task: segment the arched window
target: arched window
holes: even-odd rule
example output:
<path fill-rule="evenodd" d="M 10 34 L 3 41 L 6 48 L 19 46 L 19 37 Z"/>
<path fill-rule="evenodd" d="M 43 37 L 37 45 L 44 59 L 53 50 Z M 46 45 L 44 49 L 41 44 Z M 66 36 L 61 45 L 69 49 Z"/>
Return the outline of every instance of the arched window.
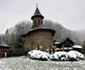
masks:
<path fill-rule="evenodd" d="M 43 23 L 42 19 L 41 21 L 41 25 Z"/>
<path fill-rule="evenodd" d="M 38 24 L 40 24 L 40 18 L 38 21 Z"/>
<path fill-rule="evenodd" d="M 36 19 L 34 22 L 35 26 L 36 24 Z"/>

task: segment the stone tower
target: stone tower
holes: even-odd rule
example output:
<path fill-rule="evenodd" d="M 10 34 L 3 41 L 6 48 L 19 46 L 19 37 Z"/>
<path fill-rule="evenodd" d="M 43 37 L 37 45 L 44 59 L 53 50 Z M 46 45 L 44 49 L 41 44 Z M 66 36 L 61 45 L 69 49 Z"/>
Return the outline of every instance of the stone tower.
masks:
<path fill-rule="evenodd" d="M 37 6 L 34 14 L 31 18 L 33 22 L 33 25 L 31 29 L 28 33 L 24 34 L 23 36 L 25 40 L 24 46 L 26 51 L 35 49 L 44 50 L 46 51 L 49 50 L 50 47 L 53 46 L 54 42 L 53 44 L 53 38 L 55 31 L 51 29 L 49 29 L 43 26 L 43 21 L 44 17 L 40 12 L 38 8 Z"/>
<path fill-rule="evenodd" d="M 43 24 L 43 17 L 44 19 L 43 14 L 42 16 L 37 6 L 34 14 L 31 18 L 33 21 L 33 27 L 36 26 L 41 25 L 39 24 Z"/>

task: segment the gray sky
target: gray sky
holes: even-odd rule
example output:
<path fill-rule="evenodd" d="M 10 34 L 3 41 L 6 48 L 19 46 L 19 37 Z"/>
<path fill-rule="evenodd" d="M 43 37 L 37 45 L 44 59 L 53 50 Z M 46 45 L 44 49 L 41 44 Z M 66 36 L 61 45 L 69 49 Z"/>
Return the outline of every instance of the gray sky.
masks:
<path fill-rule="evenodd" d="M 66 28 L 68 29 L 75 30 L 80 30 L 85 29 L 85 0 L 0 0 L 0 34 L 3 33 L 5 33 L 6 29 L 7 29 L 14 26 L 16 24 L 21 21 L 26 20 L 31 21 L 31 17 L 34 13 L 36 6 L 37 3 L 38 5 L 38 6 L 42 15 L 46 18 L 44 19 L 52 20 L 54 22 L 58 22 Z"/>

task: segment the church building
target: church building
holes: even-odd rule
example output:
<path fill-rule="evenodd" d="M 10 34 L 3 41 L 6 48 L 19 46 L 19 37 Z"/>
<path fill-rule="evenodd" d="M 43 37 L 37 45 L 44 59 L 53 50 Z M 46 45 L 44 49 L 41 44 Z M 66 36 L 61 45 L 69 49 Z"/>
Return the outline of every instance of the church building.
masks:
<path fill-rule="evenodd" d="M 37 6 L 34 14 L 31 18 L 33 22 L 33 24 L 30 31 L 27 33 L 23 35 L 24 41 L 25 39 L 24 46 L 26 51 L 37 49 L 47 51 L 51 48 L 52 48 L 52 47 L 54 44 L 53 38 L 55 31 L 51 29 L 46 28 L 43 24 L 43 21 L 44 17 L 40 12 L 38 8 Z"/>

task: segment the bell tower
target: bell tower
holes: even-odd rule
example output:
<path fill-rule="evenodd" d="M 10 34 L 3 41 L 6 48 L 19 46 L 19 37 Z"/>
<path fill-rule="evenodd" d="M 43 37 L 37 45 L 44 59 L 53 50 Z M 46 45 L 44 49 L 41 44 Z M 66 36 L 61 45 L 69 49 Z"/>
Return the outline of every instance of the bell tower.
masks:
<path fill-rule="evenodd" d="M 37 26 L 43 24 L 43 21 L 44 17 L 40 12 L 38 8 L 38 6 L 36 6 L 36 9 L 34 14 L 31 18 L 33 21 L 33 26 L 31 27 Z"/>

